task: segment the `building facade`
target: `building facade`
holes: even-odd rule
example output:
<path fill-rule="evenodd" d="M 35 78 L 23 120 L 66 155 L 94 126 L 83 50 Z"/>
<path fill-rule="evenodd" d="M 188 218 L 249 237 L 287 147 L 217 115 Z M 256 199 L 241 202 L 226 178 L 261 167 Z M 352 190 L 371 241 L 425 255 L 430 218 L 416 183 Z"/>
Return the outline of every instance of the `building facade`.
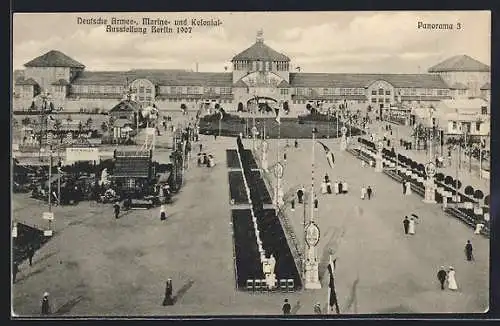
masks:
<path fill-rule="evenodd" d="M 489 102 L 490 74 L 489 67 L 465 55 L 448 59 L 429 69 L 429 74 L 360 74 L 292 72 L 290 58 L 266 45 L 262 33 L 258 32 L 255 44 L 232 58 L 232 72 L 215 73 L 169 70 L 86 71 L 84 65 L 58 51 L 53 50 L 25 64 L 25 70 L 14 72 L 18 75 L 14 84 L 13 108 L 17 111 L 28 110 L 37 96 L 49 93 L 54 106 L 63 110 L 76 111 L 80 109 L 108 111 L 122 99 L 125 92 L 132 90 L 137 96 L 137 101 L 144 106 L 155 104 L 160 109 L 179 109 L 182 102 L 191 109 L 196 107 L 199 102 L 216 101 L 227 111 L 236 111 L 238 107 L 249 108 L 255 100 L 276 103 L 288 102 L 291 115 L 303 113 L 306 103 L 320 101 L 328 106 L 345 103 L 354 108 L 387 108 L 391 106 L 423 106 L 436 105 L 440 100 L 468 97 L 482 97 Z"/>

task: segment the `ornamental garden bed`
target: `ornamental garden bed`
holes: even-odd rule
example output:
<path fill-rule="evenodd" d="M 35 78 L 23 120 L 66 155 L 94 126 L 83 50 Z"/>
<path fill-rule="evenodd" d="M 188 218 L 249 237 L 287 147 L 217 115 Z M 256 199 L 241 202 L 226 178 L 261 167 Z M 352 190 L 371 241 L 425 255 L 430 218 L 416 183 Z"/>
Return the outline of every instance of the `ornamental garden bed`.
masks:
<path fill-rule="evenodd" d="M 232 210 L 232 221 L 235 252 L 236 286 L 242 289 L 246 288 L 246 281 L 249 279 L 262 279 L 264 278 L 255 232 L 250 210 Z"/>
<path fill-rule="evenodd" d="M 232 149 L 227 149 L 226 152 L 227 167 L 230 168 L 241 168 L 236 150 Z"/>

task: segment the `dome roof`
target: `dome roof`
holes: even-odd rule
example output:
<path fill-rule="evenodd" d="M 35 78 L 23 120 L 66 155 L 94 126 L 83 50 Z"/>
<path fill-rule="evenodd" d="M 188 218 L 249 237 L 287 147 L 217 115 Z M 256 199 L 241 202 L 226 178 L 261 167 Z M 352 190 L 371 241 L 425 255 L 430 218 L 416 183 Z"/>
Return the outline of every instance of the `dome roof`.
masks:
<path fill-rule="evenodd" d="M 276 51 L 265 44 L 262 35 L 262 31 L 257 32 L 257 39 L 255 43 L 251 46 L 245 50 L 233 57 L 232 62 L 237 61 L 256 61 L 260 60 L 265 61 L 282 61 L 289 62 L 290 58 L 283 54 Z"/>
<path fill-rule="evenodd" d="M 429 68 L 428 72 L 434 73 L 439 72 L 489 72 L 491 67 L 481 62 L 466 55 L 458 55 L 447 59 L 430 68 Z"/>

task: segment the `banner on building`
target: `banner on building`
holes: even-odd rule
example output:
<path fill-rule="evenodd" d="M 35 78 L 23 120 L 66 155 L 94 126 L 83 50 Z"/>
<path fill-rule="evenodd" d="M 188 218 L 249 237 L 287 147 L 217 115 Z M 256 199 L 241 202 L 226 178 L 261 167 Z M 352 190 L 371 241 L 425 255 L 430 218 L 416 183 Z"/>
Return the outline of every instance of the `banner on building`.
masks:
<path fill-rule="evenodd" d="M 67 163 L 71 163 L 81 161 L 94 161 L 98 162 L 99 160 L 99 152 L 98 148 L 66 148 L 66 161 Z"/>

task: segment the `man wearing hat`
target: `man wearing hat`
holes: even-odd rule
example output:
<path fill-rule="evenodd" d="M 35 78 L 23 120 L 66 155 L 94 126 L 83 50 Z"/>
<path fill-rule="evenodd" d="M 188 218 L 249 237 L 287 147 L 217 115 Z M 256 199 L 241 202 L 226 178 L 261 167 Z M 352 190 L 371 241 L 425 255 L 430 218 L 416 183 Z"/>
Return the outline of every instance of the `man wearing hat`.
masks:
<path fill-rule="evenodd" d="M 291 311 L 291 306 L 288 301 L 288 299 L 286 299 L 285 298 L 284 303 L 282 307 L 282 310 L 284 315 L 290 315 Z"/>
<path fill-rule="evenodd" d="M 49 315 L 51 312 L 48 296 L 49 296 L 49 293 L 47 292 L 45 292 L 43 296 L 41 310 L 42 315 Z"/>
<path fill-rule="evenodd" d="M 114 210 L 115 218 L 118 219 L 119 217 L 120 209 L 120 205 L 118 201 L 116 202 L 115 202 L 114 206 Z"/>
<path fill-rule="evenodd" d="M 443 290 L 445 289 L 444 286 L 447 276 L 447 273 L 443 265 L 442 267 L 441 265 L 440 269 L 437 274 L 437 277 L 441 285 L 441 289 Z"/>

